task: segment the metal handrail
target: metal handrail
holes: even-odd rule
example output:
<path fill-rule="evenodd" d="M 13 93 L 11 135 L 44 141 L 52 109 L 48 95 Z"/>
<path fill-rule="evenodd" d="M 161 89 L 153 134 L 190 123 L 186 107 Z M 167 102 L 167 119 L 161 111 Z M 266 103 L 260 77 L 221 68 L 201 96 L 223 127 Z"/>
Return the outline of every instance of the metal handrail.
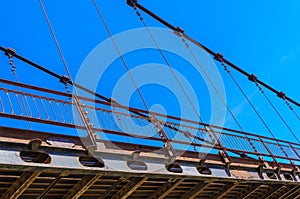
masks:
<path fill-rule="evenodd" d="M 173 145 L 179 144 L 187 147 L 191 146 L 209 148 L 220 150 L 222 149 L 237 154 L 254 155 L 258 157 L 266 157 L 286 160 L 300 162 L 300 144 L 290 142 L 253 134 L 201 123 L 194 121 L 157 113 L 154 114 L 161 118 L 157 122 L 161 123 L 165 120 L 165 124 L 162 128 L 165 130 L 166 135 Z M 15 119 L 66 127 L 84 129 L 84 125 L 76 124 L 76 111 L 72 111 L 73 102 L 71 101 L 72 95 L 67 93 L 57 91 L 0 79 L 0 83 L 11 86 L 8 88 L 0 88 L 0 116 L 9 119 Z M 130 107 L 105 102 L 83 97 L 78 98 L 88 104 L 91 102 L 95 103 L 96 108 L 89 105 L 84 105 L 84 109 L 87 111 L 96 132 L 123 137 L 128 137 L 138 139 L 144 139 L 162 142 L 165 140 L 159 134 L 155 125 L 146 117 L 127 112 Z M 213 128 L 214 132 L 206 131 L 207 126 Z M 26 92 L 20 91 L 20 87 L 27 89 Z M 133 108 L 139 112 L 147 112 L 142 110 Z M 213 133 L 218 136 L 215 137 Z M 33 92 L 27 92 L 29 90 Z"/>

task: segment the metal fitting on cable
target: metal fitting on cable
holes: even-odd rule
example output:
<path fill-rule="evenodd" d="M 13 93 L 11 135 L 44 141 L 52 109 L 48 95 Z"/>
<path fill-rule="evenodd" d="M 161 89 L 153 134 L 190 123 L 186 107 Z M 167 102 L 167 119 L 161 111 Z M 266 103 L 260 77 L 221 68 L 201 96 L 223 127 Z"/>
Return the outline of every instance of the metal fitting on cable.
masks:
<path fill-rule="evenodd" d="M 137 0 L 127 0 L 127 4 L 132 7 L 134 7 L 137 2 Z"/>
<path fill-rule="evenodd" d="M 184 33 L 184 29 L 180 28 L 182 27 L 177 27 L 176 30 L 177 31 L 183 34 Z"/>
<path fill-rule="evenodd" d="M 16 54 L 16 50 L 14 49 L 9 47 L 9 48 L 6 49 L 5 55 L 10 57 L 15 55 Z"/>
<path fill-rule="evenodd" d="M 214 57 L 214 59 L 220 62 L 223 62 L 223 58 L 224 58 L 222 54 L 221 53 L 217 53 Z"/>
<path fill-rule="evenodd" d="M 252 74 L 247 78 L 251 81 L 254 82 L 256 82 L 258 78 L 257 77 L 256 75 Z"/>
<path fill-rule="evenodd" d="M 64 75 L 62 77 L 61 75 L 59 82 L 60 82 L 64 84 L 66 84 L 70 83 L 70 78 L 68 76 Z"/>
<path fill-rule="evenodd" d="M 280 91 L 277 95 L 279 98 L 286 99 L 286 94 L 285 93 L 281 91 L 281 93 Z"/>

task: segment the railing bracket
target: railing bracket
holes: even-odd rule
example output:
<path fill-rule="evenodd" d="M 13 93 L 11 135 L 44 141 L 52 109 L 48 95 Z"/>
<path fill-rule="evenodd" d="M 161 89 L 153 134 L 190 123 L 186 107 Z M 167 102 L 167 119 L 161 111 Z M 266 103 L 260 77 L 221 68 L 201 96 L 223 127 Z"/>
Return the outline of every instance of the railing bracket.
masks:
<path fill-rule="evenodd" d="M 32 151 L 37 152 L 39 149 L 42 143 L 42 140 L 37 138 L 38 139 L 34 139 L 29 142 L 29 145 Z"/>

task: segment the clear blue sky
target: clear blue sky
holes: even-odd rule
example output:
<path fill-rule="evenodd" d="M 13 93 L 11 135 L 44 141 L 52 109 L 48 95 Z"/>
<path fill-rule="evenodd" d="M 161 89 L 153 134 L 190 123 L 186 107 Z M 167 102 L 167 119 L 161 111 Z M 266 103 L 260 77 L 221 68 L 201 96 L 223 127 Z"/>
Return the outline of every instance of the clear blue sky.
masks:
<path fill-rule="evenodd" d="M 284 92 L 295 100 L 300 101 L 299 77 L 300 53 L 300 28 L 299 24 L 300 14 L 300 2 L 296 0 L 286 1 L 261 1 L 257 0 L 249 1 L 201 1 L 197 0 L 185 1 L 152 1 L 140 0 L 141 4 L 176 26 L 180 26 L 190 35 L 215 51 L 220 52 L 227 58 L 250 73 L 255 73 L 261 80 Z M 30 1 L 9 0 L 1 3 L 0 13 L 1 21 L 0 31 L 1 35 L 0 42 L 2 46 L 15 48 L 18 53 L 60 74 L 66 74 L 43 15 L 38 0 Z M 73 77 L 76 73 L 82 62 L 91 50 L 108 36 L 99 18 L 95 9 L 90 1 L 44 0 L 46 8 L 71 71 Z M 97 0 L 98 4 L 114 34 L 142 26 L 132 9 L 126 5 L 125 0 Z M 269 135 L 234 86 L 220 67 L 226 87 L 228 103 L 245 129 L 257 134 Z M 255 87 L 241 76 L 235 73 L 234 74 L 258 108 L 278 138 L 293 140 L 291 135 L 262 97 L 256 91 Z M 21 81 L 43 86 L 62 90 L 63 86 L 50 79 L 45 81 L 48 76 L 19 63 L 18 74 Z M 300 135 L 299 122 L 284 105 L 282 101 L 278 100 L 273 94 L 268 93 L 271 98 L 299 137 Z M 152 96 L 155 88 L 144 88 L 143 92 L 147 101 L 151 104 L 160 103 L 165 105 L 169 114 L 178 114 L 173 110 L 175 102 L 169 104 L 167 97 L 162 96 L 158 98 Z M 3 55 L 0 60 L 2 68 L 0 77 L 12 78 L 6 59 Z M 202 99 L 201 108 L 205 119 L 209 116 L 208 99 Z M 150 18 L 143 14 L 148 26 L 163 27 Z M 107 85 L 107 89 L 99 88 L 98 92 L 107 96 L 112 92 Z M 193 81 L 194 86 L 201 92 L 202 86 L 198 86 L 204 82 L 200 79 Z M 229 115 L 226 126 L 237 128 Z M 133 106 L 143 107 L 138 100 Z M 296 113 L 300 114 L 299 108 L 295 107 Z M 133 55 L 127 58 L 134 60 Z M 158 58 L 154 58 L 156 62 Z"/>

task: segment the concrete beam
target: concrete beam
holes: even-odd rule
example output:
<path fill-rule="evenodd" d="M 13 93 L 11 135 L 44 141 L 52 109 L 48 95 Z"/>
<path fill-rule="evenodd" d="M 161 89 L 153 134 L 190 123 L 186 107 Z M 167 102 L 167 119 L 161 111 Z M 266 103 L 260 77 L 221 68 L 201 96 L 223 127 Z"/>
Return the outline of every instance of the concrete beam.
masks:
<path fill-rule="evenodd" d="M 73 186 L 73 188 L 68 191 L 68 193 L 63 196 L 63 199 L 68 199 L 72 198 L 73 199 L 77 199 L 84 194 L 84 192 L 88 190 L 101 176 L 102 175 L 85 175 L 78 183 Z"/>
<path fill-rule="evenodd" d="M 1 199 L 8 199 L 12 198 L 16 199 L 20 197 L 23 193 L 34 181 L 41 173 L 42 172 L 23 172 L 19 178 L 13 183 L 1 197 Z"/>

